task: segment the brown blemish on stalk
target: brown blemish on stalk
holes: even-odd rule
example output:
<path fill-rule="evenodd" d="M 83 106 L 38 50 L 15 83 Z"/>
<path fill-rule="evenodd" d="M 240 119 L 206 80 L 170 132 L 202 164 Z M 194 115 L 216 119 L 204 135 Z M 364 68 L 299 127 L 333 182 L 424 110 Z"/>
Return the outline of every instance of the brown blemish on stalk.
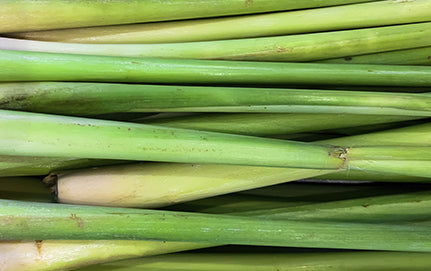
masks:
<path fill-rule="evenodd" d="M 84 226 L 84 220 L 83 222 L 82 218 L 79 217 L 75 214 L 71 214 L 71 216 L 69 218 L 76 221 L 79 228 L 83 228 Z"/>
<path fill-rule="evenodd" d="M 431 56 L 428 56 L 427 59 L 431 60 Z"/>
<path fill-rule="evenodd" d="M 343 58 L 347 61 L 351 61 L 352 59 L 352 57 L 348 56 Z"/>
<path fill-rule="evenodd" d="M 245 3 L 246 6 L 249 7 L 253 5 L 253 0 L 246 0 Z"/>
<path fill-rule="evenodd" d="M 369 204 L 366 204 L 362 205 L 362 207 L 366 208 L 370 205 Z"/>
<path fill-rule="evenodd" d="M 329 151 L 329 156 L 338 158 L 342 160 L 342 164 L 340 165 L 339 169 L 343 169 L 346 168 L 347 159 L 348 151 L 349 153 L 349 148 L 337 147 L 339 146 L 335 147 L 334 148 L 330 153 Z"/>
<path fill-rule="evenodd" d="M 39 257 L 42 256 L 42 250 L 43 240 L 35 240 L 35 244 L 37 251 Z"/>

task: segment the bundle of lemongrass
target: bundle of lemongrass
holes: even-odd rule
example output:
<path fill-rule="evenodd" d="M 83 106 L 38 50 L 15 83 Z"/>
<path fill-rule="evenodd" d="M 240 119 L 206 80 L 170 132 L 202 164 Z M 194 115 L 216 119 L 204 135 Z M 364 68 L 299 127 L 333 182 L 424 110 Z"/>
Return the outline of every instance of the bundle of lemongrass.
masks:
<path fill-rule="evenodd" d="M 69 270 L 100 263 L 108 263 L 87 270 L 334 270 L 430 270 L 431 232 L 429 215 L 431 166 L 431 0 L 402 1 L 340 0 L 275 0 L 79 1 L 0 1 L 0 226 L 0 270 Z M 110 263 L 116 260 L 206 248 L 199 251 Z M 284 183 L 311 178 L 314 182 Z M 243 245 L 210 249 L 222 245 Z"/>

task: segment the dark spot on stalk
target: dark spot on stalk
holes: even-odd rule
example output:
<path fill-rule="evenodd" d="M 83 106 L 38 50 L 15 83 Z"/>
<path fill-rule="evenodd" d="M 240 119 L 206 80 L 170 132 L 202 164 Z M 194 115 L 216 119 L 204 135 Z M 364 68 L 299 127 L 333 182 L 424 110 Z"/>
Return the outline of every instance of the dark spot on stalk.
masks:
<path fill-rule="evenodd" d="M 415 200 L 414 202 L 418 203 L 422 202 L 422 200 Z"/>
<path fill-rule="evenodd" d="M 42 245 L 43 240 L 35 240 L 35 243 L 38 255 L 41 256 L 42 254 L 42 247 L 43 243 Z"/>
<path fill-rule="evenodd" d="M 139 62 L 135 61 L 131 61 L 132 64 L 139 64 Z"/>
<path fill-rule="evenodd" d="M 368 70 L 368 72 L 373 72 L 373 70 Z"/>
<path fill-rule="evenodd" d="M 208 139 L 207 138 L 202 136 L 201 139 L 207 141 Z"/>
<path fill-rule="evenodd" d="M 362 207 L 366 208 L 370 205 L 369 204 L 366 204 L 362 205 Z"/>
<path fill-rule="evenodd" d="M 128 128 L 128 131 L 131 131 L 131 128 Z"/>
<path fill-rule="evenodd" d="M 343 58 L 345 59 L 343 60 L 350 61 L 352 60 L 352 57 L 348 56 Z"/>
<path fill-rule="evenodd" d="M 428 56 L 427 59 L 431 60 L 431 56 Z"/>
<path fill-rule="evenodd" d="M 117 127 L 117 129 L 121 129 L 121 127 Z"/>
<path fill-rule="evenodd" d="M 82 218 L 79 217 L 75 214 L 71 214 L 71 216 L 69 218 L 75 221 L 76 221 L 77 225 L 79 228 L 83 228 L 84 226 L 84 220 L 83 222 Z"/>

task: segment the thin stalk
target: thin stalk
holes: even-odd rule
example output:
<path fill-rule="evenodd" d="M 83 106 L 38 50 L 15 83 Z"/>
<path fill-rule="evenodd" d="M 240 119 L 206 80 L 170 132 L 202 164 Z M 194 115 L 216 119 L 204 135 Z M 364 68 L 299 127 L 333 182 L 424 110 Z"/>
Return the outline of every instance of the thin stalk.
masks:
<path fill-rule="evenodd" d="M 151 57 L 185 59 L 208 59 L 231 60 L 266 61 L 288 61 L 292 62 L 310 61 L 387 51 L 430 46 L 431 42 L 431 23 L 417 23 L 411 24 L 329 32 L 270 37 L 214 41 L 163 44 L 85 44 L 49 42 L 4 38 L 0 38 L 0 49 L 73 54 L 122 56 L 127 57 Z"/>
<path fill-rule="evenodd" d="M 0 108 L 5 109 L 67 115 L 89 116 L 101 114 L 135 112 L 234 112 L 287 113 L 313 113 L 391 115 L 420 116 L 431 116 L 431 95 L 403 93 L 347 91 L 334 90 L 255 88 L 239 88 L 188 86 L 143 85 L 127 84 L 83 83 L 44 82 L 33 82 L 29 83 L 6 83 L 0 84 Z"/>
<path fill-rule="evenodd" d="M 343 150 L 337 147 L 315 145 L 308 143 L 208 132 L 164 127 L 149 125 L 71 117 L 12 111 L 0 110 L 0 130 L 7 131 L 0 136 L 0 154 L 5 155 L 39 156 L 136 160 L 195 163 L 238 164 L 260 166 L 294 167 L 322 169 L 337 169 L 344 163 L 338 156 Z"/>
<path fill-rule="evenodd" d="M 370 64 L 401 65 L 431 65 L 431 47 L 423 47 L 421 48 L 417 48 L 378 53 L 343 57 L 345 58 L 340 58 L 317 61 L 319 63 L 357 64 Z"/>
<path fill-rule="evenodd" d="M 7 36 L 17 38 L 49 41 L 79 43 L 108 43 L 112 44 L 155 43 L 167 43 L 232 39 L 269 36 L 293 34 L 381 26 L 429 21 L 431 20 L 431 3 L 426 0 L 419 0 L 412 2 L 386 1 L 380 1 L 368 3 L 313 9 L 242 16 L 168 22 L 94 27 L 17 33 L 11 33 Z"/>
<path fill-rule="evenodd" d="M 390 271 L 400 270 L 423 271 L 428 270 L 431 263 L 431 259 L 427 253 L 378 252 L 328 252 L 296 253 L 251 253 L 182 253 L 115 262 L 81 268 L 76 271 L 97 271 L 102 270 L 131 271 L 143 270 L 160 271 L 180 271 L 184 270 L 197 271 L 229 271 L 233 270 L 242 271 L 265 271 L 269 270 L 308 271 L 358 271 L 362 270 L 373 271 Z"/>
<path fill-rule="evenodd" d="M 357 181 L 362 181 L 385 182 L 417 182 L 415 183 L 424 182 L 431 182 L 430 178 L 417 177 L 405 175 L 396 174 L 392 173 L 392 174 L 388 173 L 363 171 L 357 170 L 348 170 L 346 171 L 341 171 L 333 172 L 316 177 L 314 179 L 329 180 L 334 180 Z"/>
<path fill-rule="evenodd" d="M 152 59 L 60 54 L 18 51 L 0 50 L 0 65 L 9 68 L 0 70 L 0 81 L 4 82 L 25 81 L 92 81 L 115 82 L 156 83 L 167 84 L 171 83 L 204 84 L 248 84 L 265 85 L 298 84 L 308 85 L 313 84 L 365 85 L 408 86 L 429 86 L 431 82 L 431 67 L 419 66 L 369 65 L 352 64 L 352 65 L 301 63 L 281 63 L 200 60 Z"/>
<path fill-rule="evenodd" d="M 285 221 L 269 220 L 231 216 L 173 212 L 152 210 L 68 205 L 44 203 L 30 203 L 8 200 L 0 200 L 1 208 L 0 223 L 4 225 L 0 234 L 1 240 L 69 239 L 93 240 L 116 239 L 157 240 L 163 241 L 212 242 L 230 244 L 262 245 L 298 247 L 320 247 L 335 248 L 430 252 L 431 239 L 430 234 L 430 228 L 418 225 L 390 225 L 319 222 Z M 31 224 L 31 231 L 27 230 Z M 177 227 L 182 224 L 186 227 Z"/>
<path fill-rule="evenodd" d="M 264 114 L 252 113 L 246 114 L 203 114 L 192 116 L 175 117 L 160 119 L 144 119 L 139 122 L 148 124 L 179 128 L 228 133 L 262 136 L 301 133 L 332 129 L 346 129 L 358 126 L 385 123 L 392 123 L 411 119 L 414 117 L 400 116 L 372 115 L 346 114 L 299 114 L 301 113 L 293 114 L 271 113 Z"/>
<path fill-rule="evenodd" d="M 246 212 L 231 213 L 229 214 L 244 216 L 259 217 L 262 219 L 270 219 L 310 221 L 332 221 L 358 223 L 372 223 L 376 224 L 389 223 L 393 223 L 410 224 L 429 220 L 429 209 L 431 205 L 431 191 L 426 189 L 422 191 L 398 194 L 392 195 L 371 196 L 361 198 L 341 200 L 311 204 L 307 204 L 270 209 L 245 211 Z"/>
<path fill-rule="evenodd" d="M 273 11 L 307 8 L 365 2 L 370 0 L 313 0 L 300 2 L 292 0 L 282 1 L 261 1 L 245 2 L 241 0 L 202 0 L 194 1 L 192 6 L 188 0 L 179 0 L 170 2 L 153 0 L 139 1 L 105 1 L 101 0 L 93 1 L 66 1 L 58 0 L 50 1 L 14 0 L 4 0 L 2 4 L 2 10 L 1 14 L 2 22 L 0 32 L 32 31 L 37 30 L 104 25 L 108 25 L 170 20 L 221 16 L 241 14 L 259 13 Z"/>

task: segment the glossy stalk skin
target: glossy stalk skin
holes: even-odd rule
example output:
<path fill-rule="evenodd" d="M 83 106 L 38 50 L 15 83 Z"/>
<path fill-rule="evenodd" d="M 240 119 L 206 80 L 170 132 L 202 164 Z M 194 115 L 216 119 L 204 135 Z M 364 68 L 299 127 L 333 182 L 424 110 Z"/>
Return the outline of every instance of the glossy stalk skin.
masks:
<path fill-rule="evenodd" d="M 342 150 L 337 147 L 315 145 L 306 143 L 218 133 L 189 130 L 122 122 L 89 119 L 13 111 L 0 110 L 0 129 L 8 132 L 1 135 L 0 154 L 4 155 L 89 158 L 102 159 L 146 160 L 153 161 L 197 163 L 237 164 L 260 166 L 293 167 L 323 169 L 337 169 L 344 163 L 338 156 Z"/>
<path fill-rule="evenodd" d="M 429 86 L 431 82 L 431 67 L 419 66 L 369 65 L 352 64 L 352 65 L 301 63 L 280 63 L 258 62 L 225 61 L 173 59 L 152 59 L 60 54 L 20 51 L 0 50 L 0 65 L 9 68 L 0 70 L 0 82 L 35 81 L 68 81 L 119 82 L 179 84 L 244 84 L 267 85 L 296 84 L 312 85 L 317 84 L 359 85 L 408 86 Z"/>
<path fill-rule="evenodd" d="M 362 4 L 357 4 L 323 8 L 242 16 L 180 21 L 95 27 L 16 33 L 9 33 L 9 37 L 36 40 L 75 43 L 94 43 L 117 44 L 170 43 L 232 39 L 282 35 L 360 28 L 431 21 L 431 4 L 426 0 L 417 0 L 413 2 L 402 2 L 390 0 L 391 1 L 380 1 Z"/>
<path fill-rule="evenodd" d="M 7 109 L 65 115 L 87 116 L 102 114 L 134 112 L 227 112 L 294 113 L 315 113 L 389 115 L 422 116 L 431 116 L 431 95 L 403 93 L 317 90 L 311 89 L 240 88 L 216 87 L 184 86 L 144 85 L 90 83 L 39 82 L 30 83 L 6 83 L 0 84 L 0 108 Z"/>
<path fill-rule="evenodd" d="M 359 271 L 363 270 L 374 271 L 393 271 L 400 270 L 423 271 L 429 270 L 431 263 L 431 259 L 427 253 L 383 252 L 313 252 L 309 253 L 255 253 L 251 254 L 243 253 L 182 253 L 130 260 L 121 261 L 77 269 L 77 271 L 100 271 L 104 270 L 129 271 L 147 270 L 156 271 L 174 271 L 178 270 L 203 271 L 229 271 L 233 270 L 242 271 L 265 271 L 269 270 L 290 271 Z"/>
<path fill-rule="evenodd" d="M 235 60 L 295 62 L 313 61 L 332 58 L 420 47 L 431 45 L 431 23 L 421 23 L 359 29 L 318 33 L 244 39 L 197 42 L 163 44 L 89 44 L 63 43 L 0 38 L 0 50 L 14 50 L 72 54 L 121 56 L 126 57 L 146 57 L 159 58 L 192 59 Z"/>
<path fill-rule="evenodd" d="M 396 65 L 431 65 L 431 47 L 420 47 L 422 48 L 417 48 L 378 53 L 361 55 L 353 56 L 349 56 L 341 58 L 332 59 L 317 61 L 319 63 L 356 64 L 373 64 Z"/>
<path fill-rule="evenodd" d="M 195 18 L 224 16 L 230 15 L 256 13 L 294 9 L 308 8 L 366 2 L 366 0 L 330 0 L 324 1 L 320 0 L 302 1 L 287 0 L 282 2 L 267 0 L 248 2 L 241 0 L 200 0 L 196 1 L 182 0 L 169 2 L 153 0 L 136 1 L 132 0 L 122 1 L 105 1 L 101 0 L 91 1 L 70 1 L 58 0 L 50 1 L 14 0 L 3 0 L 0 16 L 2 22 L 0 32 L 32 31 L 37 30 L 106 25 L 122 24 L 144 22 L 173 20 Z"/>
<path fill-rule="evenodd" d="M 254 245 L 284 246 L 295 247 L 315 247 L 380 250 L 430 252 L 430 228 L 418 225 L 394 225 L 384 224 L 314 222 L 265 220 L 233 216 L 136 209 L 103 207 L 42 203 L 30 203 L 8 200 L 0 200 L 1 209 L 0 222 L 4 225 L 0 234 L 0 239 L 5 240 L 66 239 L 77 240 L 119 240 L 123 239 L 173 241 Z M 178 225 L 187 225 L 187 227 L 178 227 Z M 26 230 L 31 224 L 31 231 Z"/>

